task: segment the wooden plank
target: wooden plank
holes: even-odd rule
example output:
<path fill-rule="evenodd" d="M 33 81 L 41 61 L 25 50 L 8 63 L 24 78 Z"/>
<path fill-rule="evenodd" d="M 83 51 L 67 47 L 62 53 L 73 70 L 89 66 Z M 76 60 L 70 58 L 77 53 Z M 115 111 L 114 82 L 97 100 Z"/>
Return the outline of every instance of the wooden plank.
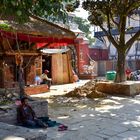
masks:
<path fill-rule="evenodd" d="M 42 62 L 42 56 L 40 56 L 35 59 L 36 73 L 34 74 L 38 75 L 41 75 L 42 73 L 42 64 L 43 60 Z"/>
<path fill-rule="evenodd" d="M 21 55 L 30 55 L 33 56 L 31 55 L 36 56 L 40 54 L 41 53 L 33 52 L 20 52 Z M 20 53 L 15 51 L 13 52 L 11 52 L 7 51 L 2 54 L 11 55 L 15 55 Z"/>
<path fill-rule="evenodd" d="M 26 87 L 23 89 L 25 89 L 25 93 L 28 95 L 38 94 L 42 93 L 47 92 L 49 91 L 48 86 L 47 84 L 41 84 L 43 85 L 38 85 Z"/>
<path fill-rule="evenodd" d="M 69 54 L 71 52 L 64 54 L 53 54 L 52 57 L 52 78 L 53 84 L 62 84 L 69 83 L 73 81 L 73 77 L 71 76 L 73 76 L 72 71 L 71 60 Z"/>
<path fill-rule="evenodd" d="M 68 61 L 67 54 L 64 54 L 62 55 L 63 59 L 63 83 L 69 83 L 69 70 Z"/>
<path fill-rule="evenodd" d="M 71 55 L 70 51 L 68 52 L 67 53 L 68 69 L 69 79 L 69 82 L 73 82 L 73 74 L 72 70 L 73 70 L 71 63 Z"/>
<path fill-rule="evenodd" d="M 7 38 L 3 38 L 2 41 L 2 45 L 4 50 L 12 50 L 12 48 L 8 39 Z"/>
<path fill-rule="evenodd" d="M 34 81 L 36 73 L 35 70 L 36 70 L 34 65 L 32 63 L 32 65 L 27 67 L 25 70 L 26 72 L 25 71 L 26 76 L 25 74 L 26 80 L 26 84 L 29 85 L 35 84 L 35 79 Z"/>
<path fill-rule="evenodd" d="M 53 54 L 52 57 L 52 82 L 55 84 L 62 84 L 63 82 L 63 63 L 62 54 Z"/>

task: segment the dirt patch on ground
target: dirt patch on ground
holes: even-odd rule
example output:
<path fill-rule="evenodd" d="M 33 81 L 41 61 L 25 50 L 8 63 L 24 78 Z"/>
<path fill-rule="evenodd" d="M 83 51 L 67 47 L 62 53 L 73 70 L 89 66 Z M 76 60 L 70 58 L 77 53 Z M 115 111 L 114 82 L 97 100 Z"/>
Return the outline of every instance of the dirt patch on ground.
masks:
<path fill-rule="evenodd" d="M 96 89 L 96 82 L 98 81 L 92 80 L 88 82 L 84 85 L 80 87 L 76 88 L 72 91 L 71 91 L 64 96 L 69 97 L 80 97 L 95 98 L 103 98 L 108 96 L 104 93 L 100 92 L 99 93 Z"/>

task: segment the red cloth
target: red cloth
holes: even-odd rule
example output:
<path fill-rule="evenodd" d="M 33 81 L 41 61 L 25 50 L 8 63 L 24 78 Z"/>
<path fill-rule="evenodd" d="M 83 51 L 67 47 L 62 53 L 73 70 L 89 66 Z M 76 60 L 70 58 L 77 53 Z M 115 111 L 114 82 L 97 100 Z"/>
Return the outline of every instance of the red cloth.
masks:
<path fill-rule="evenodd" d="M 130 69 L 126 69 L 126 71 L 125 71 L 128 76 L 131 72 L 131 70 Z"/>
<path fill-rule="evenodd" d="M 47 74 L 50 72 L 47 70 L 45 70 L 44 73 Z"/>
<path fill-rule="evenodd" d="M 33 42 L 36 43 L 34 42 L 41 43 L 61 43 L 74 44 L 74 39 L 67 38 L 63 37 L 65 38 L 58 38 L 51 36 L 53 37 L 48 36 L 50 37 L 44 36 L 37 36 L 28 34 L 20 33 L 15 32 L 17 33 L 12 32 L 4 31 L 0 29 L 1 36 L 5 38 L 13 39 L 17 39 L 16 38 L 23 41 Z"/>
<path fill-rule="evenodd" d="M 61 46 L 67 46 L 69 44 L 67 43 L 52 43 L 48 45 L 48 43 L 36 43 L 36 46 L 38 49 L 46 47 L 46 46 L 50 48 L 57 48 Z"/>

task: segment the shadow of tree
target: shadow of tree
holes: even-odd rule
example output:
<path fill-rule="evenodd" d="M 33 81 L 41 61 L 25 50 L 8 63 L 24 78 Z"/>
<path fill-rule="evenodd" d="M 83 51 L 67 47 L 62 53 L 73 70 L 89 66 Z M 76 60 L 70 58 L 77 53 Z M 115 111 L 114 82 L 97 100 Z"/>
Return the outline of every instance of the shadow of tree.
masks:
<path fill-rule="evenodd" d="M 50 99 L 48 99 L 49 105 L 49 111 L 50 117 L 59 121 L 67 124 L 70 128 L 70 130 L 77 130 L 77 134 L 78 132 L 82 133 L 82 136 L 85 137 L 88 135 L 97 136 L 103 138 L 114 139 L 112 138 L 123 139 L 140 139 L 139 131 L 140 125 L 140 102 L 139 100 L 140 98 L 138 94 L 135 98 L 130 97 L 126 97 L 108 96 L 107 98 L 99 99 L 76 98 L 70 98 L 58 96 L 59 97 L 54 97 Z M 67 137 L 67 132 L 65 134 L 66 136 L 62 136 L 63 138 Z M 80 139 L 81 135 L 79 135 Z"/>
<path fill-rule="evenodd" d="M 48 101 L 48 108 L 49 116 L 52 120 L 56 120 L 58 122 L 68 125 L 69 129 L 69 133 L 65 132 L 64 132 L 62 136 L 58 131 L 54 131 L 54 129 L 49 129 L 48 132 L 48 136 L 57 140 L 57 139 L 61 139 L 65 140 L 68 137 L 74 137 L 78 139 L 90 140 L 90 139 L 98 137 L 99 138 L 112 140 L 119 139 L 117 140 L 122 139 L 126 140 L 131 139 L 140 139 L 139 133 L 140 123 L 140 96 L 138 95 L 133 98 L 131 97 L 127 97 L 109 96 L 105 98 L 90 99 L 84 98 L 76 98 L 60 96 L 53 96 L 44 98 L 42 97 L 32 97 L 33 100 L 39 100 Z"/>

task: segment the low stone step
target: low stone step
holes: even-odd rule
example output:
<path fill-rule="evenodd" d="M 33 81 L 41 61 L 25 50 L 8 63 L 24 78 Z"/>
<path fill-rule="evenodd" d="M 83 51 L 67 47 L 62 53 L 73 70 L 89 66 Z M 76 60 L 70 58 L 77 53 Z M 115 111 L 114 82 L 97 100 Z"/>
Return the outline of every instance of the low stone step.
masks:
<path fill-rule="evenodd" d="M 13 125 L 1 122 L 0 123 L 0 140 L 47 140 L 47 130 L 37 129 L 29 129 L 24 127 L 18 126 Z"/>
<path fill-rule="evenodd" d="M 47 84 L 43 84 L 39 85 L 34 85 L 23 88 L 25 89 L 25 93 L 28 95 L 32 95 L 37 94 L 44 93 L 49 91 L 48 86 Z"/>
<path fill-rule="evenodd" d="M 16 124 L 17 109 L 17 105 L 15 104 L 10 104 L 12 105 L 0 106 L 0 122 L 4 122 L 10 124 Z M 38 100 L 34 101 L 30 101 L 29 104 L 31 105 L 37 116 L 38 117 L 44 117 L 48 116 L 48 102 L 45 100 Z"/>
<path fill-rule="evenodd" d="M 117 95 L 128 96 L 132 96 L 140 94 L 140 81 L 126 81 L 124 82 L 119 83 L 109 82 L 97 82 L 96 85 L 96 89 L 97 91 L 113 95 Z"/>

